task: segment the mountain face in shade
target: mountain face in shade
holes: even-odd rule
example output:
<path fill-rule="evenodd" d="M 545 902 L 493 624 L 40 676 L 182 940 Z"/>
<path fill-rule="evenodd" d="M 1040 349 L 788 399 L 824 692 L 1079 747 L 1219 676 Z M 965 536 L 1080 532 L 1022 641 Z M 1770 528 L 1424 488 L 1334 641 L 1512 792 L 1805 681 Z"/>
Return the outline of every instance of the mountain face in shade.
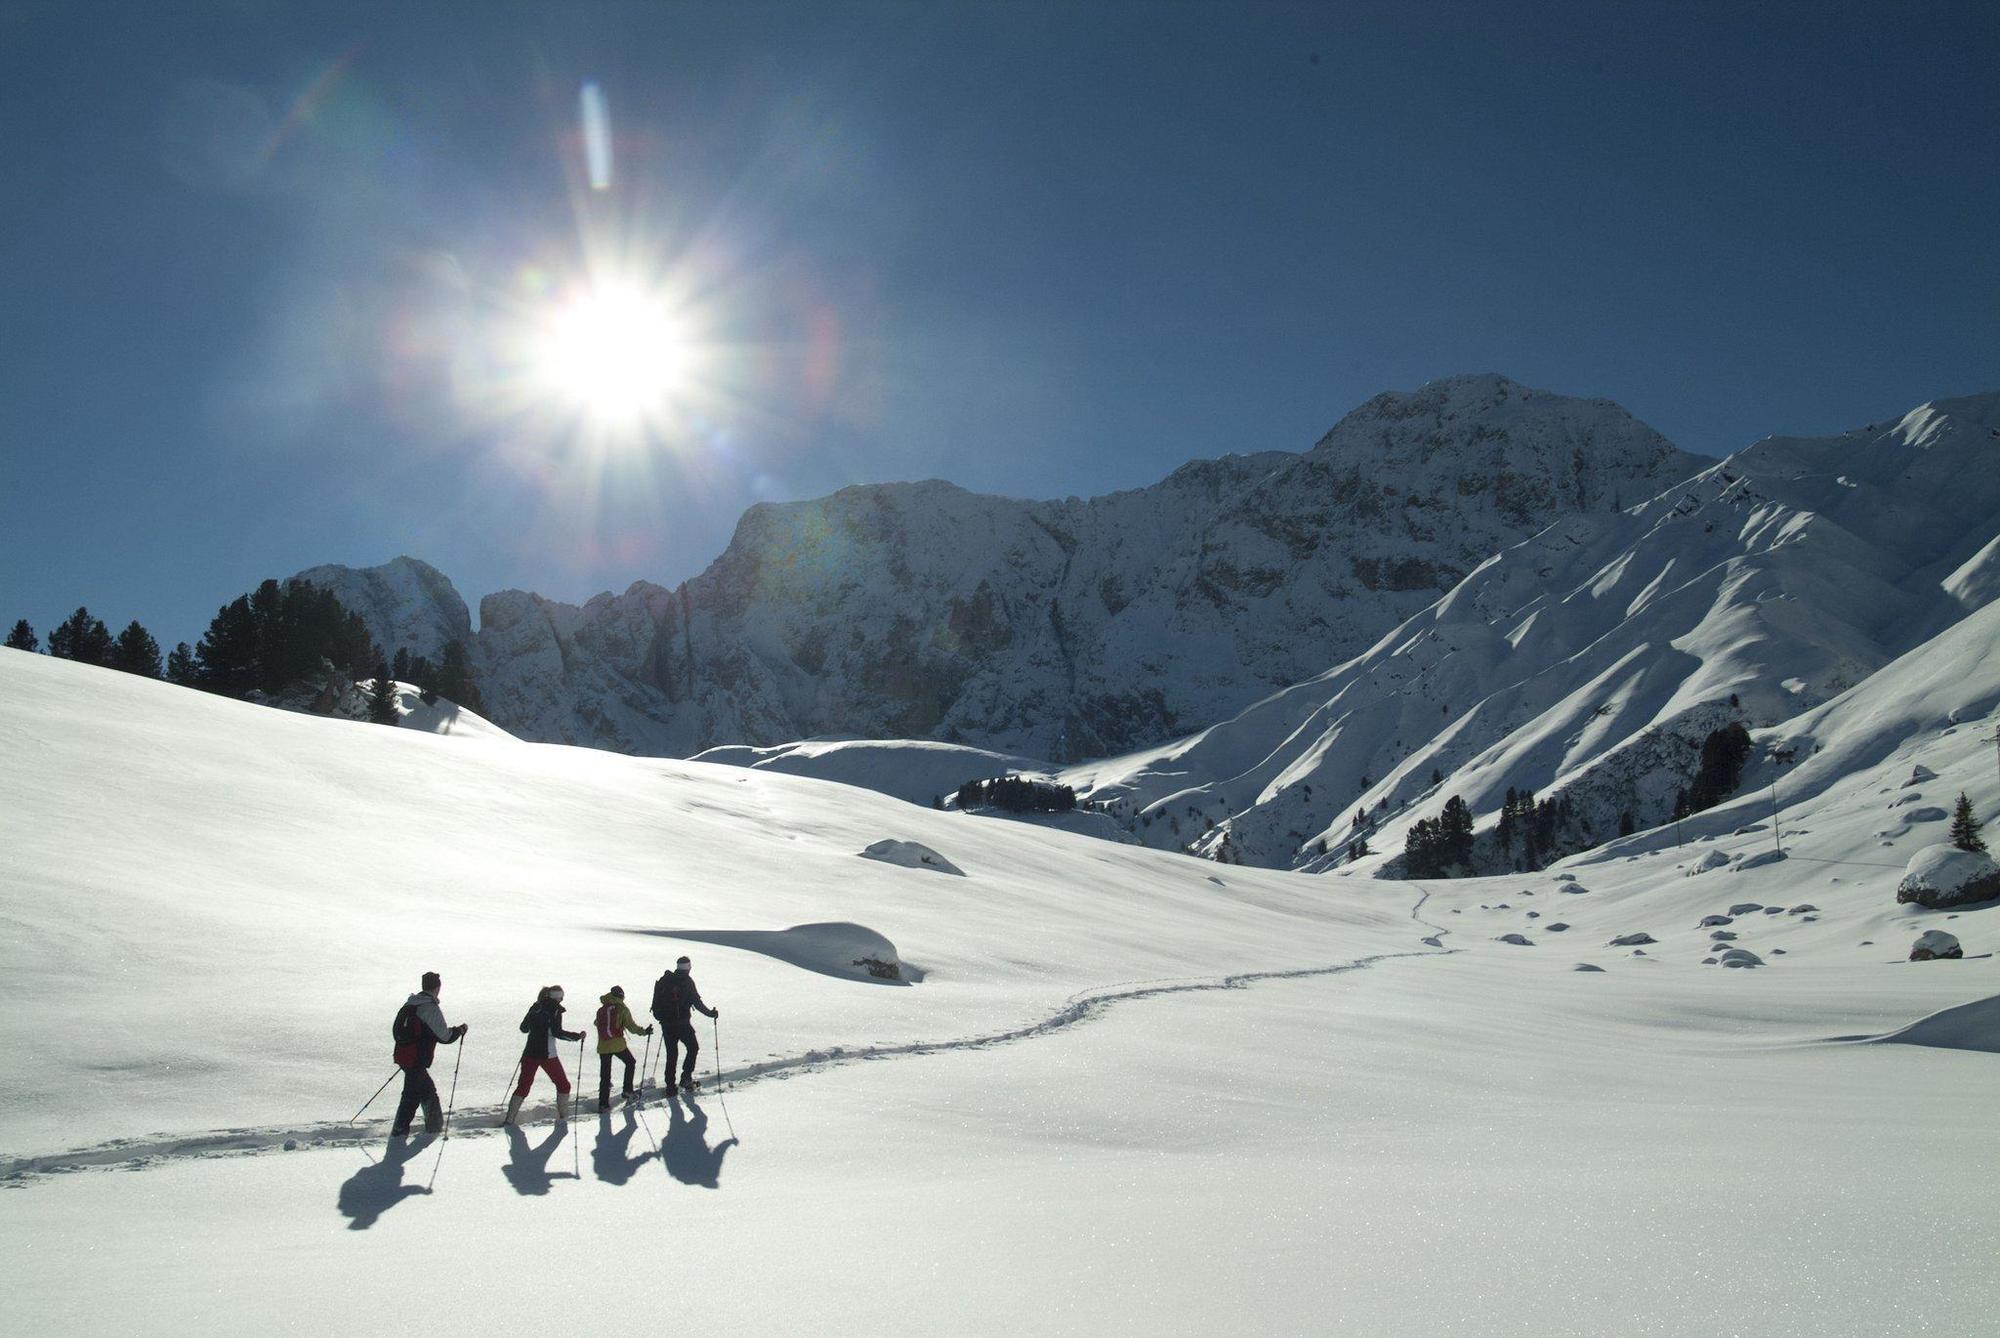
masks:
<path fill-rule="evenodd" d="M 674 590 L 644 582 L 577 607 L 510 590 L 482 600 L 474 659 L 489 715 L 521 737 L 682 756 L 719 744 L 767 745 L 822 735 L 935 739 L 1057 760 L 1117 753 L 1185 734 L 1364 651 L 1386 631 L 1432 603 L 1488 557 L 1566 516 L 1608 513 L 1647 499 L 1703 466 L 1613 403 L 1554 395 L 1485 374 L 1432 382 L 1413 394 L 1385 393 L 1353 411 L 1306 453 L 1269 452 L 1193 462 L 1151 487 L 1085 500 L 1027 501 L 979 495 L 939 481 L 858 486 L 812 501 L 752 506 L 723 554 L 703 573 Z M 443 627 L 388 600 L 362 608 L 372 627 Z M 450 604 L 418 590 L 416 604 Z"/>

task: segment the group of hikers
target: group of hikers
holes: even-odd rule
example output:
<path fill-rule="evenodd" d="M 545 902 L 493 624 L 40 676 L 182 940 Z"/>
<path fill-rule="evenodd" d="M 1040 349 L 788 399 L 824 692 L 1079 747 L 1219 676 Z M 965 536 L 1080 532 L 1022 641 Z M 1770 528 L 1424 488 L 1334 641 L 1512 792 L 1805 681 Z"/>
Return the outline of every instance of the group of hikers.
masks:
<path fill-rule="evenodd" d="M 467 1024 L 447 1025 L 440 1004 L 442 980 L 438 972 L 425 972 L 418 992 L 410 995 L 393 1022 L 394 1061 L 403 1074 L 404 1083 L 391 1134 L 406 1136 L 420 1106 L 427 1133 L 440 1132 L 445 1114 L 429 1072 L 437 1046 L 459 1043 L 467 1033 Z M 585 1033 L 563 1029 L 564 992 L 560 984 L 542 988 L 519 1026 L 527 1037 L 519 1063 L 519 1074 L 502 1125 L 515 1125 L 538 1070 L 547 1073 L 555 1086 L 557 1120 L 568 1120 L 571 1085 L 557 1052 L 558 1042 L 581 1042 Z M 690 1095 L 698 1089 L 695 1067 L 700 1045 L 690 1017 L 694 1010 L 718 1019 L 720 1010 L 705 1003 L 691 976 L 691 960 L 684 955 L 655 984 L 650 1011 L 663 1037 L 666 1083 L 671 1087 L 678 1052 L 684 1052 L 678 1086 Z M 626 1002 L 624 988 L 614 985 L 601 999 L 594 1019 L 600 1068 L 599 1110 L 610 1109 L 613 1060 L 623 1063 L 622 1099 L 634 1098 L 636 1065 L 627 1036 L 652 1036 L 656 1028 L 638 1026 Z"/>

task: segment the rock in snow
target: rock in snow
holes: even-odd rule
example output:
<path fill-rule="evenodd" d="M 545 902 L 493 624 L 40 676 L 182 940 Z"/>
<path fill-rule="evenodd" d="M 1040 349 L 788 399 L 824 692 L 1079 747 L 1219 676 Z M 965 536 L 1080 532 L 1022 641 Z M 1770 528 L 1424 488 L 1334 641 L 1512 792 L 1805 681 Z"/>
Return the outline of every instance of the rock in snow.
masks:
<path fill-rule="evenodd" d="M 1618 936 L 1609 941 L 1608 946 L 1625 947 L 1653 944 L 1658 941 L 1648 933 L 1638 932 Z"/>
<path fill-rule="evenodd" d="M 1951 907 L 2000 897 L 2000 868 L 1987 853 L 1962 851 L 1951 845 L 1939 844 L 1923 847 L 1910 859 L 1897 889 L 1896 899 L 1899 904 L 1912 903 L 1933 909 Z"/>
<path fill-rule="evenodd" d="M 953 875 L 964 876 L 963 871 L 930 847 L 918 842 L 884 838 L 872 843 L 859 853 L 862 857 L 909 868 L 929 869 Z"/>
<path fill-rule="evenodd" d="M 1915 940 L 1908 960 L 1919 961 L 1941 959 L 1959 959 L 1963 957 L 1962 947 L 1956 937 L 1945 931 L 1934 929 L 1924 932 Z"/>

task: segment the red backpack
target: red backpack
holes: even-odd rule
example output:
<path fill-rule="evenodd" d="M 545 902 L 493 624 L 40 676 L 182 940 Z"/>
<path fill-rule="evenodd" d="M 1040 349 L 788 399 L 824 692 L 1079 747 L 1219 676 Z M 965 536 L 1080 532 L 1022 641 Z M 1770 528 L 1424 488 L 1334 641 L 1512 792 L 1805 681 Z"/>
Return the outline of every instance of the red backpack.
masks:
<path fill-rule="evenodd" d="M 401 1068 L 417 1064 L 419 1056 L 419 1043 L 425 1026 L 413 1006 L 406 1002 L 398 1011 L 392 1023 L 392 1038 L 395 1043 L 393 1054 L 394 1063 Z"/>

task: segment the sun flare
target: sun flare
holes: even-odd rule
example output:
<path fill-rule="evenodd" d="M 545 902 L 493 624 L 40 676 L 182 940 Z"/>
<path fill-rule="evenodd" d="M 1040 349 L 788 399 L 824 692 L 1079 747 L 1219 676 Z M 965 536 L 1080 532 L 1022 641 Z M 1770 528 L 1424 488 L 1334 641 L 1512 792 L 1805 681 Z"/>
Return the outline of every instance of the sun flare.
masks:
<path fill-rule="evenodd" d="M 608 427 L 632 426 L 664 409 L 686 378 L 690 342 L 683 324 L 660 296 L 636 286 L 613 285 L 592 288 L 569 299 L 551 314 L 538 359 L 540 374 L 548 389 L 568 401 L 593 421 Z"/>

